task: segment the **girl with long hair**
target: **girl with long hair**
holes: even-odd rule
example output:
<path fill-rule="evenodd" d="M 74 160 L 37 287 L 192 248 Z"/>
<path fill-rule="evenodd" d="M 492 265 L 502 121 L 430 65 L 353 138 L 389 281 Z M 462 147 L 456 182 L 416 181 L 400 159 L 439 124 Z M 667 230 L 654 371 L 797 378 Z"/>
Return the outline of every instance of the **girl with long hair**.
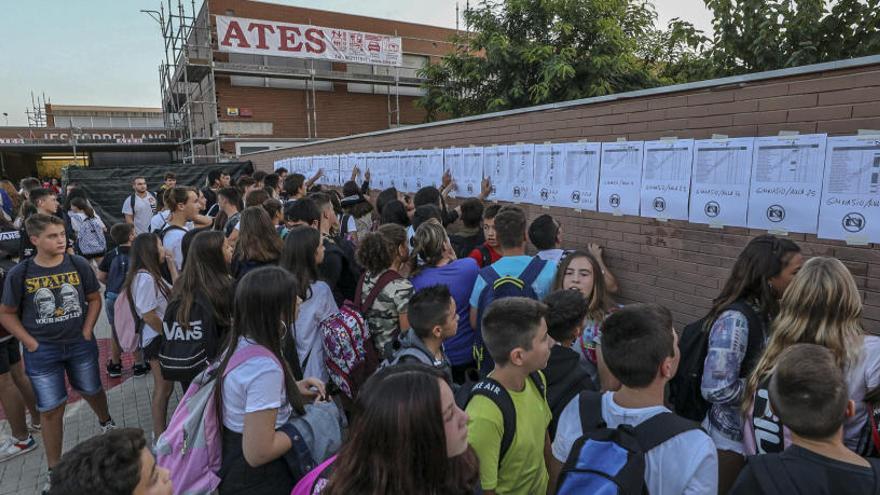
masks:
<path fill-rule="evenodd" d="M 600 361 L 597 345 L 604 320 L 608 315 L 620 307 L 613 299 L 607 288 L 600 263 L 593 255 L 585 251 L 573 251 L 564 256 L 559 265 L 553 284 L 553 290 L 577 290 L 588 300 L 587 315 L 583 330 L 572 345 L 572 349 L 578 352 L 582 361 L 590 372 L 595 384 L 605 390 L 618 388 L 618 383 L 609 372 L 605 373 Z"/>
<path fill-rule="evenodd" d="M 219 355 L 219 348 L 231 325 L 232 307 L 232 278 L 229 272 L 225 235 L 218 231 L 202 231 L 195 235 L 189 247 L 184 268 L 173 288 L 164 317 L 164 325 L 173 332 L 161 344 L 161 354 L 175 356 L 173 366 L 169 366 L 160 358 L 163 375 L 166 379 L 182 382 L 185 390 L 195 376 Z M 196 339 L 190 336 L 195 327 L 202 338 Z M 172 352 L 173 345 L 179 352 Z"/>
<path fill-rule="evenodd" d="M 171 287 L 162 277 L 162 264 L 166 264 L 174 282 L 178 276 L 172 254 L 163 249 L 158 237 L 150 232 L 136 236 L 129 253 L 130 265 L 122 289 L 126 293 L 143 325 L 141 333 L 141 346 L 142 360 L 150 366 L 141 363 L 134 366 L 134 371 L 136 375 L 152 370 L 154 385 L 151 404 L 154 437 L 158 438 L 166 427 L 167 407 L 173 384 L 163 378 L 158 361 L 159 350 L 163 336 L 163 319 L 171 292 Z"/>
<path fill-rule="evenodd" d="M 364 267 L 365 271 L 359 284 L 360 299 L 356 304 L 363 304 L 374 290 L 378 293 L 370 308 L 364 308 L 364 314 L 376 348 L 381 354 L 396 336 L 410 327 L 407 315 L 407 306 L 413 292 L 413 284 L 399 273 L 408 257 L 408 249 L 406 243 L 406 233 L 404 227 L 394 224 L 388 224 L 380 227 L 377 232 L 368 233 L 362 240 L 357 252 L 358 262 Z"/>
<path fill-rule="evenodd" d="M 408 494 L 443 495 L 472 495 L 479 487 L 479 474 L 476 455 L 467 442 L 467 414 L 455 404 L 453 393 L 442 372 L 420 364 L 402 364 L 380 370 L 368 380 L 357 398 L 355 415 L 348 440 L 334 460 L 325 463 L 332 466 L 332 473 L 325 479 L 321 474 L 326 469 L 318 468 L 297 489 L 312 487 L 312 494 L 333 495 L 358 494 L 363 495 Z"/>
<path fill-rule="evenodd" d="M 479 268 L 475 260 L 469 258 L 457 259 L 446 231 L 438 219 L 430 219 L 419 226 L 413 237 L 413 248 L 410 255 L 411 271 L 411 281 L 415 292 L 439 284 L 448 287 L 455 301 L 458 315 L 458 329 L 455 336 L 445 341 L 443 345 L 452 367 L 453 379 L 456 383 L 464 383 L 470 369 L 476 370 L 476 364 L 473 353 L 474 331 L 470 323 L 470 295 L 479 272 Z"/>
<path fill-rule="evenodd" d="M 782 352 L 793 345 L 801 343 L 817 344 L 828 348 L 833 354 L 838 365 L 845 373 L 850 399 L 856 403 L 853 416 L 848 418 L 844 426 L 844 443 L 852 450 L 860 453 L 870 440 L 863 429 L 869 413 L 865 399 L 868 390 L 880 384 L 880 337 L 867 334 L 861 325 L 862 303 L 858 288 L 848 269 L 837 258 L 817 257 L 807 261 L 786 290 L 781 302 L 779 313 L 771 324 L 769 341 L 754 370 L 746 383 L 742 410 L 746 416 L 744 428 L 744 442 L 746 455 L 780 452 L 790 444 L 788 429 L 783 427 L 773 413 L 768 400 L 768 381 Z"/>
<path fill-rule="evenodd" d="M 277 263 L 283 248 L 283 243 L 274 226 L 267 212 L 260 206 L 247 207 L 241 214 L 240 227 L 240 234 L 235 247 L 232 266 L 232 273 L 235 279 L 239 280 L 249 271 L 259 267 Z"/>
<path fill-rule="evenodd" d="M 743 424 L 740 411 L 746 379 L 752 371 L 763 350 L 767 325 L 778 313 L 780 299 L 804 262 L 799 247 L 793 241 L 763 234 L 751 240 L 739 255 L 719 296 L 713 300 L 713 304 L 705 320 L 709 327 L 708 348 L 701 385 L 702 397 L 711 404 L 703 426 L 717 445 L 719 461 L 719 493 L 727 493 L 744 465 L 742 434 Z"/>
<path fill-rule="evenodd" d="M 299 311 L 291 330 L 296 346 L 298 357 L 304 376 L 316 377 L 326 381 L 329 377 L 324 361 L 323 347 L 319 325 L 321 321 L 339 311 L 330 286 L 319 279 L 318 265 L 323 262 L 325 249 L 320 232 L 312 227 L 300 226 L 291 230 L 285 241 L 279 265 L 293 274 L 297 281 L 300 290 L 298 295 L 302 302 L 299 307 Z"/>
<path fill-rule="evenodd" d="M 18 191 L 11 181 L 4 179 L 0 181 L 0 189 L 2 189 L 5 194 L 3 197 L 3 209 L 10 220 L 13 220 L 20 208 L 22 201 L 22 199 L 18 192 Z"/>
<path fill-rule="evenodd" d="M 299 473 L 293 473 L 286 458 L 297 432 L 288 422 L 292 414 L 305 414 L 304 403 L 311 397 L 325 395 L 321 380 L 309 379 L 297 382 L 283 352 L 297 309 L 298 284 L 291 274 L 280 267 L 268 266 L 252 270 L 240 280 L 235 292 L 232 327 L 225 344 L 217 371 L 216 394 L 217 412 L 223 426 L 222 457 L 220 495 L 245 494 L 288 495 Z M 250 346 L 261 346 L 264 355 L 255 356 L 226 373 L 231 357 Z"/>

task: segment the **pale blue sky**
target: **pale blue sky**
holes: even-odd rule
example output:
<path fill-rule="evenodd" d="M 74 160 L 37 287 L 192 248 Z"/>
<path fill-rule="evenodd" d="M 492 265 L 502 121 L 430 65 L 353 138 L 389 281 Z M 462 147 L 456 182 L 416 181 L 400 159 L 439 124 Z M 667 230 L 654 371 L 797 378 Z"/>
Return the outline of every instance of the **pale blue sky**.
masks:
<path fill-rule="evenodd" d="M 9 125 L 26 125 L 25 109 L 30 107 L 30 91 L 43 92 L 56 104 L 77 104 L 160 107 L 158 72 L 163 46 L 158 24 L 138 10 L 159 8 L 160 2 L 147 0 L 6 0 L 0 3 L 3 12 L 0 19 L 0 113 L 7 112 Z M 372 0 L 367 2 L 348 0 L 274 0 L 278 3 L 450 27 L 455 27 L 455 0 Z M 654 0 L 662 23 L 673 17 L 682 17 L 708 32 L 711 28 L 711 16 L 701 0 Z M 0 114 L 0 125 L 6 122 Z"/>

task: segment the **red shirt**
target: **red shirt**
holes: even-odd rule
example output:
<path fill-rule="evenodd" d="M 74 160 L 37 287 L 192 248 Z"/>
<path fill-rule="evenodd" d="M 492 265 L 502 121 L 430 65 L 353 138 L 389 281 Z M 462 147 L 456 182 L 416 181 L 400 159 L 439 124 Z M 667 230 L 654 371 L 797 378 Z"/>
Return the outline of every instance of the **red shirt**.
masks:
<path fill-rule="evenodd" d="M 485 247 L 488 251 L 490 260 L 489 264 L 494 263 L 499 260 L 502 256 L 497 250 L 488 244 L 484 243 L 483 245 L 475 249 L 470 253 L 468 257 L 474 259 L 477 263 L 480 268 L 482 268 L 489 265 L 483 265 L 483 254 L 481 248 Z"/>

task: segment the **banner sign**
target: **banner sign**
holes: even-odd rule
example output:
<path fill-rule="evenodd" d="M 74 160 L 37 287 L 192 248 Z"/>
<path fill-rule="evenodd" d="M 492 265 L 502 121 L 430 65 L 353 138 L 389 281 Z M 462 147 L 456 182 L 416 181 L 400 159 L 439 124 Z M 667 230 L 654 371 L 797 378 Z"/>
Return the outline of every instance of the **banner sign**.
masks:
<path fill-rule="evenodd" d="M 240 53 L 286 57 L 319 59 L 362 64 L 394 66 L 402 66 L 402 40 L 398 37 L 333 28 L 216 15 L 216 21 L 218 45 L 221 52 Z"/>

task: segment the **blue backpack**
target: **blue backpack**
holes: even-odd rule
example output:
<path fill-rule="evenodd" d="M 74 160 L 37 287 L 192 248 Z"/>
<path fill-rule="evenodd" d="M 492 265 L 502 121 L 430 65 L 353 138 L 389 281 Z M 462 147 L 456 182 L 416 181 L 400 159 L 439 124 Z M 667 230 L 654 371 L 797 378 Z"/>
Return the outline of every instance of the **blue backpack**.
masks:
<path fill-rule="evenodd" d="M 111 262 L 108 273 L 106 285 L 106 292 L 120 293 L 125 279 L 127 275 L 129 264 L 129 255 L 121 251 L 118 246 L 115 250 L 115 255 Z"/>
<path fill-rule="evenodd" d="M 648 494 L 645 482 L 646 461 L 644 456 L 647 452 L 679 434 L 701 428 L 698 424 L 670 412 L 658 414 L 636 426 L 620 424 L 616 429 L 608 428 L 602 416 L 602 393 L 584 390 L 579 397 L 579 409 L 583 435 L 575 442 L 560 474 L 557 485 L 557 495 L 565 495 L 591 493 L 607 495 L 624 494 Z"/>
<path fill-rule="evenodd" d="M 533 258 L 519 276 L 500 276 L 493 266 L 484 267 L 479 275 L 487 283 L 479 296 L 477 325 L 475 329 L 474 356 L 480 376 L 485 378 L 494 367 L 494 360 L 484 347 L 481 329 L 483 315 L 488 307 L 496 300 L 509 297 L 523 297 L 537 300 L 538 297 L 532 286 L 547 262 L 537 257 Z"/>

